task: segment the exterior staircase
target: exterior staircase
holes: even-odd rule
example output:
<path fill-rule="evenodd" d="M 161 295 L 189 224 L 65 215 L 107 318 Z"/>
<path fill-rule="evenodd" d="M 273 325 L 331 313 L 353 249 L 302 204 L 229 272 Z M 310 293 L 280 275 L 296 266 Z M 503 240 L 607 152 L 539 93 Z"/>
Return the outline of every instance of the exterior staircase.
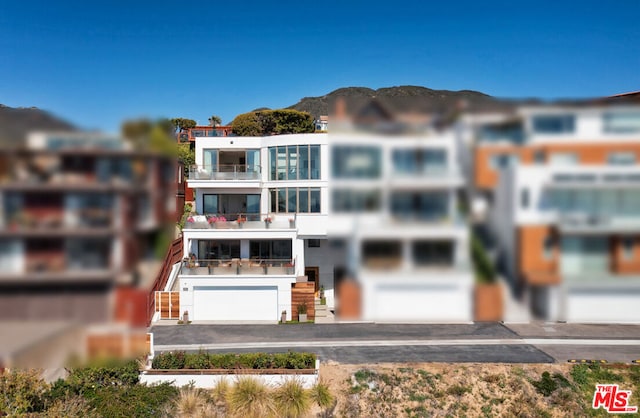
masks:
<path fill-rule="evenodd" d="M 335 315 L 331 312 L 326 304 L 324 305 L 321 304 L 321 298 L 315 298 L 315 324 L 330 323 L 335 323 Z"/>

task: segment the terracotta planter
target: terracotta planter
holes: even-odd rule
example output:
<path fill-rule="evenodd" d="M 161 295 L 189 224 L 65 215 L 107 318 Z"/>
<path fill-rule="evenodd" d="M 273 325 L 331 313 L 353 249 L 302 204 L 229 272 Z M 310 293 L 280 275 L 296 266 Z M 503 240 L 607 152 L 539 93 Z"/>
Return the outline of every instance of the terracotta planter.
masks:
<path fill-rule="evenodd" d="M 489 284 L 476 284 L 474 291 L 474 321 L 499 321 L 503 319 L 504 301 L 503 299 L 502 288 L 499 283 L 493 283 Z"/>

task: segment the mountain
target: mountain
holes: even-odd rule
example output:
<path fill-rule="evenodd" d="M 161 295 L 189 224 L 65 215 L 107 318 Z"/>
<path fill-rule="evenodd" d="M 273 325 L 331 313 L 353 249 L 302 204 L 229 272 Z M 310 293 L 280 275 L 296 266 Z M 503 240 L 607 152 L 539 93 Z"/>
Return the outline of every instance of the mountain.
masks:
<path fill-rule="evenodd" d="M 419 86 L 398 86 L 382 88 L 376 90 L 364 87 L 350 87 L 337 89 L 326 95 L 317 97 L 306 97 L 288 108 L 309 112 L 316 118 L 322 115 L 328 115 L 336 99 L 340 97 L 344 98 L 347 108 L 355 109 L 369 102 L 374 98 L 391 111 L 400 112 L 429 113 L 446 113 L 462 106 L 467 110 L 472 112 L 479 111 L 485 111 L 512 110 L 517 104 L 526 102 L 531 104 L 532 100 L 525 100 L 519 101 L 495 98 L 481 92 L 469 90 L 454 91 L 444 90 L 435 90 Z"/>
<path fill-rule="evenodd" d="M 0 104 L 0 148 L 14 148 L 19 147 L 25 142 L 28 133 L 34 131 L 77 131 L 78 129 L 73 125 L 55 116 L 50 113 L 34 107 L 28 108 L 13 108 Z"/>

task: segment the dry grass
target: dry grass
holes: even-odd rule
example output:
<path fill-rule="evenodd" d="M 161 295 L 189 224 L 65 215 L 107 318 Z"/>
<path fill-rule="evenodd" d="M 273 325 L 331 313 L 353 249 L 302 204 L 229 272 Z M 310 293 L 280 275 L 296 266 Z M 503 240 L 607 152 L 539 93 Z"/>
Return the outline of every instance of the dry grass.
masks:
<path fill-rule="evenodd" d="M 273 397 L 278 416 L 289 418 L 298 418 L 306 416 L 309 412 L 311 408 L 311 400 L 309 392 L 305 390 L 299 379 L 295 378 L 290 378 L 273 390 Z"/>
<path fill-rule="evenodd" d="M 227 404 L 228 410 L 232 412 L 234 416 L 245 418 L 258 418 L 274 416 L 275 412 L 275 406 L 271 395 L 270 388 L 265 384 L 253 377 L 239 377 L 227 396 Z"/>
<path fill-rule="evenodd" d="M 496 364 L 440 364 L 432 363 L 404 364 L 346 365 L 331 363 L 321 365 L 321 374 L 329 386 L 331 392 L 337 394 L 337 416 L 356 417 L 360 416 L 435 417 L 461 416 L 474 417 L 564 417 L 605 416 L 604 411 L 592 411 L 590 403 L 596 383 L 609 383 L 623 382 L 626 388 L 633 392 L 631 405 L 638 405 L 640 398 L 640 367 L 626 369 L 592 368 L 562 364 L 532 364 L 518 365 Z"/>

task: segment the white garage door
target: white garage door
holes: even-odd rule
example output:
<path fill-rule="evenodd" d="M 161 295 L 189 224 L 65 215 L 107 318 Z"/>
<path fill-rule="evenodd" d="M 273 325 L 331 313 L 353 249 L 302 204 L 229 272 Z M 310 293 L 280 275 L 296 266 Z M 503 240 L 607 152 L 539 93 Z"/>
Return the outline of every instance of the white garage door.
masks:
<path fill-rule="evenodd" d="M 464 287 L 440 285 L 410 284 L 412 285 L 378 285 L 376 289 L 375 306 L 375 320 L 384 321 L 427 321 L 431 322 L 446 321 L 456 321 L 465 322 L 471 320 L 471 299 L 468 292 L 463 291 Z"/>
<path fill-rule="evenodd" d="M 636 289 L 616 289 L 615 291 L 608 289 L 598 289 L 600 290 L 578 291 L 574 290 L 569 293 L 567 299 L 567 322 L 631 322 L 636 323 L 640 322 L 640 292 Z"/>
<path fill-rule="evenodd" d="M 276 286 L 233 286 L 199 287 L 195 286 L 194 291 L 194 320 L 242 321 L 269 321 L 278 320 L 278 294 Z"/>

